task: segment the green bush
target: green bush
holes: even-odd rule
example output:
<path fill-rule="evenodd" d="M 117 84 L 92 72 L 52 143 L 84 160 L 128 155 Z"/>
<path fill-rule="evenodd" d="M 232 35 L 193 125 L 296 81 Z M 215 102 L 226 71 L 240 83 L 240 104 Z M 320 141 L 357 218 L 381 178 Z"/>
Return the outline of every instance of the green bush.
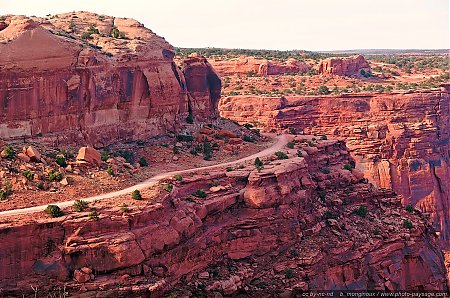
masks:
<path fill-rule="evenodd" d="M 58 155 L 57 157 L 56 155 L 56 159 L 55 162 L 61 167 L 65 167 L 63 168 L 67 167 L 67 163 L 65 157 L 60 155 Z"/>
<path fill-rule="evenodd" d="M 195 138 L 191 135 L 187 135 L 181 134 L 176 136 L 177 141 L 182 142 L 182 141 L 187 142 L 192 142 L 194 139 Z"/>
<path fill-rule="evenodd" d="M 7 181 L 5 188 L 1 189 L 0 190 L 0 201 L 6 200 L 12 193 L 11 184 L 8 182 Z"/>
<path fill-rule="evenodd" d="M 109 151 L 102 151 L 101 153 L 100 151 L 101 159 L 104 163 L 105 162 L 112 156 L 109 155 Z"/>
<path fill-rule="evenodd" d="M 295 143 L 293 142 L 288 142 L 287 145 L 288 148 L 293 149 L 295 145 Z"/>
<path fill-rule="evenodd" d="M 88 208 L 89 204 L 87 201 L 79 200 L 75 200 L 75 201 L 72 207 L 76 212 L 81 212 Z"/>
<path fill-rule="evenodd" d="M 163 184 L 162 187 L 165 191 L 170 192 L 172 191 L 174 186 L 172 185 L 174 184 L 170 184 L 171 183 L 167 184 Z"/>
<path fill-rule="evenodd" d="M 139 190 L 134 190 L 132 193 L 131 197 L 133 198 L 131 199 L 138 200 L 142 200 L 142 198 L 141 194 Z"/>
<path fill-rule="evenodd" d="M 130 210 L 127 204 L 125 203 L 124 203 L 120 205 L 120 210 L 125 213 L 126 213 L 130 212 Z"/>
<path fill-rule="evenodd" d="M 354 214 L 355 214 L 361 217 L 366 217 L 368 213 L 368 210 L 366 206 L 359 206 L 358 208 L 354 210 Z"/>
<path fill-rule="evenodd" d="M 246 142 L 249 142 L 254 143 L 256 141 L 253 137 L 245 135 L 241 138 Z"/>
<path fill-rule="evenodd" d="M 97 221 L 99 220 L 99 214 L 98 212 L 94 210 L 93 212 L 92 210 L 92 212 L 88 214 L 88 218 L 92 220 Z"/>
<path fill-rule="evenodd" d="M 349 164 L 345 164 L 343 168 L 346 170 L 351 171 L 353 170 L 353 165 Z"/>
<path fill-rule="evenodd" d="M 192 195 L 198 198 L 206 198 L 207 196 L 207 195 L 204 191 L 199 189 L 200 190 L 196 190 L 193 194 L 192 192 Z"/>
<path fill-rule="evenodd" d="M 106 171 L 110 176 L 114 176 L 114 172 L 112 168 L 108 168 Z"/>
<path fill-rule="evenodd" d="M 34 173 L 32 171 L 28 170 L 23 170 L 25 171 L 22 171 L 21 175 L 27 179 L 28 180 L 33 180 L 34 176 Z"/>
<path fill-rule="evenodd" d="M 234 170 L 232 169 L 234 168 L 228 167 L 226 168 L 226 172 L 230 172 Z"/>
<path fill-rule="evenodd" d="M 413 228 L 413 224 L 412 222 L 408 220 L 404 220 L 403 223 L 403 227 L 407 229 L 411 229 Z"/>
<path fill-rule="evenodd" d="M 115 38 L 119 38 L 120 31 L 119 30 L 116 26 L 113 26 L 111 32 L 111 36 Z"/>
<path fill-rule="evenodd" d="M 381 233 L 382 232 L 378 229 L 374 229 L 373 232 L 374 235 L 380 235 Z"/>
<path fill-rule="evenodd" d="M 148 164 L 147 160 L 143 157 L 141 157 L 138 162 L 141 167 L 147 167 L 148 165 Z"/>
<path fill-rule="evenodd" d="M 58 182 L 62 180 L 63 178 L 62 174 L 58 171 L 51 170 L 48 175 L 49 175 L 48 177 L 49 181 L 54 181 Z"/>
<path fill-rule="evenodd" d="M 319 94 L 323 95 L 327 95 L 331 93 L 331 92 L 327 86 L 321 85 L 323 86 L 319 86 L 318 91 Z"/>
<path fill-rule="evenodd" d="M 279 160 L 283 159 L 287 159 L 289 158 L 287 154 L 283 152 L 279 151 L 275 152 L 275 154 Z"/>
<path fill-rule="evenodd" d="M 326 168 L 322 168 L 321 171 L 323 174 L 330 174 L 330 172 L 331 172 L 329 168 L 325 167 Z"/>
<path fill-rule="evenodd" d="M 309 147 L 315 147 L 316 146 L 312 141 L 308 141 L 307 143 Z"/>
<path fill-rule="evenodd" d="M 56 205 L 48 205 L 46 209 L 44 211 L 45 214 L 49 215 L 49 216 L 54 218 L 56 217 L 60 217 L 64 215 L 64 212 Z"/>
<path fill-rule="evenodd" d="M 257 157 L 254 162 L 254 164 L 257 170 L 259 171 L 264 167 L 264 163 L 261 161 L 259 157 Z"/>
<path fill-rule="evenodd" d="M 293 269 L 289 268 L 287 268 L 284 270 L 284 274 L 286 278 L 290 279 L 294 277 L 295 275 L 295 271 L 294 273 Z"/>
<path fill-rule="evenodd" d="M 414 207 L 410 204 L 406 206 L 405 209 L 407 212 L 412 213 L 414 212 Z"/>
<path fill-rule="evenodd" d="M 119 150 L 118 152 L 117 150 L 117 155 L 118 155 L 123 158 L 127 161 L 127 163 L 133 164 L 135 159 L 134 154 L 132 151 L 124 150 Z"/>
<path fill-rule="evenodd" d="M 87 31 L 87 33 L 91 35 L 92 34 L 99 34 L 99 30 L 97 28 L 96 29 L 94 25 L 90 25 L 90 26 Z"/>
<path fill-rule="evenodd" d="M 289 134 L 296 135 L 297 133 L 295 128 L 291 127 L 289 129 Z"/>
<path fill-rule="evenodd" d="M 15 158 L 16 154 L 15 150 L 14 149 L 11 145 L 8 145 L 4 148 L 3 153 L 5 157 L 6 158 L 11 159 Z"/>
<path fill-rule="evenodd" d="M 174 178 L 176 181 L 182 181 L 183 179 L 181 175 L 175 175 Z"/>
<path fill-rule="evenodd" d="M 192 114 L 190 114 L 186 117 L 185 121 L 186 119 L 186 123 L 191 124 L 195 123 L 194 122 L 194 120 Z"/>
<path fill-rule="evenodd" d="M 336 219 L 337 217 L 338 216 L 329 211 L 326 211 L 323 216 L 324 219 Z"/>

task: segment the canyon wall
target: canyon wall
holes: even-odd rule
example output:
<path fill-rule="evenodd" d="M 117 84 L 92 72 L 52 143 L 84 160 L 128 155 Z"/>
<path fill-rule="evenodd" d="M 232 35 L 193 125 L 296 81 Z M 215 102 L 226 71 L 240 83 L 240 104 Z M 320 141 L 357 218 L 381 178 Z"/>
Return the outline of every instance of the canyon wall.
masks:
<path fill-rule="evenodd" d="M 8 16 L 5 21 L 6 27 L 0 31 L 0 125 L 0 139 L 40 137 L 42 142 L 47 139 L 57 142 L 77 142 L 101 146 L 117 140 L 131 140 L 175 132 L 184 121 L 190 111 L 205 120 L 216 115 L 217 91 L 220 96 L 220 85 L 209 86 L 211 79 L 205 76 L 212 67 L 204 63 L 195 81 L 204 81 L 193 97 L 188 94 L 193 76 L 185 77 L 173 61 L 174 53 L 171 45 L 138 22 L 130 19 L 115 18 L 82 12 L 63 14 L 46 19 L 17 16 Z M 114 36 L 115 32 L 120 32 L 120 38 Z M 189 98 L 194 98 L 195 102 L 191 103 Z M 189 110 L 191 104 L 195 107 Z"/>
<path fill-rule="evenodd" d="M 99 294 L 122 297 L 145 294 L 160 298 L 165 292 L 180 296 L 204 295 L 208 297 L 245 293 L 253 297 L 262 294 L 283 295 L 310 290 L 434 290 L 446 290 L 446 271 L 436 235 L 427 220 L 418 212 L 407 212 L 392 191 L 377 190 L 356 170 L 343 169 L 345 164 L 354 163 L 343 141 L 330 140 L 310 141 L 315 145 L 308 148 L 306 140 L 298 138 L 293 149 L 283 150 L 290 158 L 280 160 L 273 157 L 263 158 L 264 166 L 258 171 L 252 164 L 227 171 L 223 169 L 183 176 L 182 181 L 172 181 L 174 188 L 170 193 L 162 190 L 158 197 L 150 199 L 145 207 L 124 212 L 115 206 L 99 211 L 99 220 L 88 219 L 88 212 L 74 213 L 55 219 L 40 219 L 32 223 L 4 224 L 0 227 L 0 287 L 4 296 L 32 293 L 30 285 L 45 293 L 63 286 L 68 293 Z M 205 195 L 200 198 L 191 194 L 203 190 Z"/>
<path fill-rule="evenodd" d="M 314 96 L 279 98 L 267 98 L 251 96 L 224 97 L 219 106 L 221 116 L 235 120 L 241 123 L 252 123 L 256 126 L 268 131 L 273 130 L 281 131 L 292 127 L 299 132 L 322 134 L 345 138 L 352 155 L 355 159 L 358 167 L 370 181 L 379 187 L 392 189 L 401 196 L 404 205 L 410 204 L 431 215 L 435 228 L 441 232 L 441 238 L 446 246 L 450 245 L 449 198 L 449 85 L 440 89 L 391 93 L 367 94 L 350 94 L 338 96 Z"/>

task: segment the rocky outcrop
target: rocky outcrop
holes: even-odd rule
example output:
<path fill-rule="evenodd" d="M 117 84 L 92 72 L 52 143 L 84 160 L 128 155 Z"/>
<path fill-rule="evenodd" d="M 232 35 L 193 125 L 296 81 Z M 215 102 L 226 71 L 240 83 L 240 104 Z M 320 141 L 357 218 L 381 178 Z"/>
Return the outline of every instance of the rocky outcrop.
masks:
<path fill-rule="evenodd" d="M 189 107 L 193 114 L 197 116 L 201 120 L 209 117 L 218 115 L 218 104 L 221 94 L 221 80 L 220 78 L 212 67 L 204 57 L 192 56 L 183 60 L 182 65 L 182 70 L 185 76 L 187 85 L 187 90 L 189 94 Z"/>
<path fill-rule="evenodd" d="M 250 74 L 259 75 L 275 75 L 293 73 L 304 73 L 311 69 L 311 66 L 303 62 L 301 62 L 291 58 L 284 62 L 275 60 L 260 59 L 252 57 L 247 57 L 243 56 L 238 58 L 227 60 L 220 60 L 214 59 L 210 61 L 211 64 L 221 76 L 225 76 L 237 74 L 242 74 L 246 75 Z"/>
<path fill-rule="evenodd" d="M 449 87 L 436 90 L 401 92 L 386 94 L 361 94 L 334 96 L 313 96 L 282 98 L 278 100 L 274 98 L 236 97 L 229 97 L 222 100 L 220 106 L 221 116 L 243 123 L 253 123 L 266 131 L 293 128 L 300 132 L 323 134 L 345 137 L 352 155 L 356 159 L 358 167 L 371 182 L 380 187 L 392 189 L 402 197 L 404 205 L 411 204 L 426 213 L 430 213 L 436 229 L 441 232 L 441 237 L 447 247 L 450 243 L 450 224 L 447 219 L 450 211 L 449 202 L 449 158 L 448 154 L 449 144 Z"/>
<path fill-rule="evenodd" d="M 328 75 L 351 76 L 362 76 L 361 70 L 364 73 L 370 73 L 371 69 L 370 65 L 362 55 L 353 56 L 342 58 L 332 57 L 334 58 L 328 58 L 323 60 L 319 63 L 318 68 L 319 73 Z"/>
<path fill-rule="evenodd" d="M 71 214 L 61 219 L 45 220 L 28 224 L 4 224 L 0 229 L 0 287 L 5 295 L 23 294 L 37 287 L 44 293 L 64 284 L 69 293 L 101 292 L 110 296 L 122 296 L 151 293 L 156 298 L 169 291 L 180 296 L 192 296 L 199 293 L 205 296 L 236 294 L 243 289 L 252 297 L 260 293 L 278 295 L 308 290 L 338 289 L 345 290 L 446 290 L 446 275 L 442 254 L 437 245 L 437 238 L 427 220 L 418 212 L 407 213 L 393 192 L 378 190 L 368 183 L 357 170 L 344 169 L 344 164 L 354 164 L 344 143 L 336 140 L 315 141 L 310 138 L 294 140 L 294 149 L 282 150 L 291 158 L 279 159 L 275 156 L 263 159 L 264 166 L 257 171 L 252 164 L 236 169 L 184 175 L 182 181 L 174 182 L 173 190 L 151 199 L 145 207 L 122 214 L 116 206 L 106 210 L 98 210 L 99 220 L 88 220 L 88 212 Z M 35 237 L 38 230 L 40 237 Z"/>
<path fill-rule="evenodd" d="M 80 142 L 95 145 L 105 145 L 117 140 L 130 140 L 166 134 L 179 128 L 188 114 L 189 94 L 186 87 L 208 78 L 196 77 L 193 83 L 190 76 L 186 81 L 183 74 L 175 65 L 173 47 L 164 40 L 135 20 L 116 18 L 84 12 L 55 15 L 49 18 L 28 18 L 20 16 L 7 16 L 5 22 L 7 27 L 0 32 L 0 132 L 0 138 L 18 138 L 41 137 L 41 141 L 52 141 L 57 143 Z M 217 100 L 218 86 L 203 85 L 203 89 L 195 90 L 196 106 L 192 113 L 198 113 L 199 118 L 214 117 L 214 106 L 208 100 Z M 210 74 L 199 71 L 198 76 Z"/>

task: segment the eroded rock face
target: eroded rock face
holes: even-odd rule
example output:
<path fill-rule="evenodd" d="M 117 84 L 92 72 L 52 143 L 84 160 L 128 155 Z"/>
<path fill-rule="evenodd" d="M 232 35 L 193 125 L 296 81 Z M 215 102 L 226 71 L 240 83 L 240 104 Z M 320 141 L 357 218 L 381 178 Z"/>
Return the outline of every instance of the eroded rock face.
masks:
<path fill-rule="evenodd" d="M 182 60 L 182 71 L 186 77 L 187 89 L 189 93 L 189 104 L 193 114 L 202 119 L 218 115 L 217 107 L 221 94 L 221 80 L 213 68 L 204 57 L 194 56 Z"/>
<path fill-rule="evenodd" d="M 7 27 L 0 31 L 0 134 L 0 138 L 30 137 L 43 136 L 42 141 L 48 140 L 60 143 L 71 142 L 95 145 L 104 145 L 116 140 L 130 140 L 165 134 L 176 130 L 188 114 L 188 93 L 184 76 L 173 61 L 173 47 L 164 40 L 135 20 L 109 17 L 84 12 L 57 15 L 47 19 L 18 16 L 8 16 L 5 21 Z M 197 107 L 193 112 L 203 119 L 215 115 L 214 106 L 201 100 L 208 100 L 211 93 L 217 97 L 217 85 L 211 91 L 206 84 L 205 89 L 195 90 Z M 197 75 L 207 75 L 206 71 Z M 197 76 L 196 80 L 206 79 Z M 187 84 L 192 85 L 189 77 Z"/>
<path fill-rule="evenodd" d="M 253 123 L 265 130 L 284 130 L 291 127 L 300 132 L 326 134 L 345 138 L 352 155 L 357 162 L 357 166 L 371 182 L 380 187 L 392 189 L 403 198 L 404 205 L 410 204 L 431 215 L 436 229 L 440 231 L 444 245 L 448 246 L 450 238 L 449 205 L 449 158 L 448 154 L 449 144 L 449 86 L 436 90 L 402 92 L 387 94 L 362 94 L 335 96 L 314 96 L 284 98 L 280 99 L 242 96 L 224 98 L 219 105 L 221 116 L 235 120 L 241 123 Z"/>
<path fill-rule="evenodd" d="M 350 56 L 352 57 L 338 58 L 334 57 L 325 59 L 320 62 L 318 68 L 319 73 L 329 75 L 352 76 L 362 76 L 361 71 L 362 70 L 365 72 L 370 72 L 371 68 L 369 64 L 362 55 Z"/>
<path fill-rule="evenodd" d="M 252 57 L 247 57 L 243 56 L 238 58 L 227 60 L 210 60 L 211 64 L 221 76 L 224 76 L 236 74 L 275 75 L 290 73 L 304 73 L 311 69 L 311 66 L 303 62 L 298 61 L 294 59 L 289 59 L 285 62 L 275 61 L 276 60 L 259 59 Z"/>
<path fill-rule="evenodd" d="M 263 284 L 266 293 L 279 295 L 288 289 L 292 291 L 334 289 L 359 290 L 447 290 L 443 256 L 437 244 L 437 238 L 427 220 L 421 214 L 406 212 L 393 192 L 377 190 L 355 170 L 345 170 L 342 165 L 354 162 L 343 142 L 332 140 L 315 142 L 312 148 L 298 138 L 294 149 L 283 150 L 291 158 L 277 161 L 275 157 L 263 159 L 264 167 L 259 171 L 252 165 L 227 172 L 223 170 L 183 177 L 183 181 L 177 182 L 171 194 L 165 193 L 144 208 L 122 215 L 116 208 L 100 211 L 99 221 L 88 220 L 87 215 L 74 214 L 64 218 L 28 224 L 5 226 L 0 229 L 0 284 L 4 294 L 25 293 L 30 290 L 30 284 L 48 290 L 63 283 L 71 291 L 147 294 L 161 296 L 168 291 L 181 295 L 199 291 L 208 296 L 219 295 L 232 295 L 245 288 L 250 297 L 260 292 Z M 205 190 L 206 198 L 195 198 L 191 193 L 199 189 Z M 365 206 L 366 213 L 358 215 L 354 212 Z M 211 182 L 218 184 L 214 190 L 210 189 Z M 35 237 L 36 230 L 43 236 Z M 296 157 L 301 150 L 303 157 Z"/>

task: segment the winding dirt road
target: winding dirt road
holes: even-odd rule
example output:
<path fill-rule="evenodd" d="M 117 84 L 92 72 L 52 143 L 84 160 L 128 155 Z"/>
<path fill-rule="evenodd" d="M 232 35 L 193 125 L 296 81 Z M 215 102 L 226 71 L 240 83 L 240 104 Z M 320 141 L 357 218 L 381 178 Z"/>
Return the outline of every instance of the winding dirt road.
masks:
<path fill-rule="evenodd" d="M 111 198 L 127 194 L 129 194 L 135 190 L 141 190 L 152 186 L 162 179 L 171 177 L 182 174 L 191 173 L 201 170 L 206 170 L 229 166 L 252 160 L 253 160 L 257 157 L 261 157 L 269 155 L 284 148 L 288 141 L 292 139 L 292 137 L 288 135 L 283 135 L 265 134 L 266 136 L 274 138 L 277 140 L 272 146 L 264 150 L 250 156 L 234 161 L 196 168 L 163 173 L 152 177 L 140 183 L 130 187 L 121 190 L 81 199 L 88 202 L 91 202 Z M 0 212 L 0 216 L 10 216 L 43 211 L 49 205 L 42 205 L 33 207 L 9 210 Z M 71 206 L 76 202 L 73 199 L 72 201 L 56 202 L 51 204 L 57 205 L 61 208 Z"/>

